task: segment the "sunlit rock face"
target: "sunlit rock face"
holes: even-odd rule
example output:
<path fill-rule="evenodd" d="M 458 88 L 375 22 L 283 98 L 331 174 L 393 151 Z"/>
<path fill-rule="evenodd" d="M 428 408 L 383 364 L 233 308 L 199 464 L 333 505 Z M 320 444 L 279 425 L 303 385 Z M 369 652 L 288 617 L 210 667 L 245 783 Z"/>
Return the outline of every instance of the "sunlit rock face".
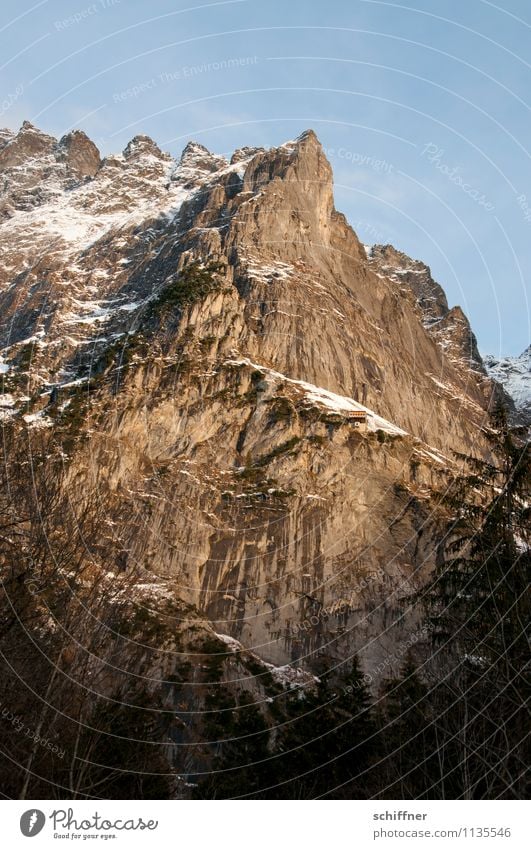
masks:
<path fill-rule="evenodd" d="M 218 633 L 231 636 L 269 662 L 312 668 L 358 653 L 376 681 L 396 668 L 385 663 L 415 625 L 401 602 L 429 575 L 437 557 L 438 498 L 455 463 L 454 451 L 484 453 L 487 409 L 501 391 L 485 372 L 470 325 L 459 306 L 451 309 L 428 267 L 389 246 L 364 247 L 334 204 L 331 168 L 312 130 L 274 149 L 241 148 L 228 160 L 190 142 L 178 162 L 146 136 L 136 136 L 119 155 L 103 158 L 85 134 L 76 131 L 58 141 L 25 123 L 18 134 L 1 134 L 0 161 L 3 179 L 0 263 L 2 418 L 62 435 L 76 405 L 76 436 L 62 445 L 70 486 L 77 492 L 104 491 L 116 508 L 108 522 L 124 548 L 119 567 L 166 583 L 183 602 L 194 605 Z M 167 297 L 192 262 L 219 264 L 213 289 L 180 303 Z"/>

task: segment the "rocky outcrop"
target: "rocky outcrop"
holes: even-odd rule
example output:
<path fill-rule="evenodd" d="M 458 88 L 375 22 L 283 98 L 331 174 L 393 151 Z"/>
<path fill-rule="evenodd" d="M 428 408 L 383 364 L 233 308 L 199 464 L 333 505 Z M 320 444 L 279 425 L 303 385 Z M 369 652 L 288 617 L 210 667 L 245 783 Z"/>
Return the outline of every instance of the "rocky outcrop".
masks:
<path fill-rule="evenodd" d="M 51 153 L 57 143 L 53 137 L 42 132 L 31 124 L 29 121 L 24 121 L 17 135 L 12 137 L 5 145 L 0 153 L 0 169 L 3 170 L 24 164 L 29 160 L 37 158 L 42 158 Z"/>
<path fill-rule="evenodd" d="M 65 162 L 68 170 L 72 175 L 78 179 L 82 179 L 86 177 L 91 178 L 95 176 L 101 165 L 101 158 L 97 147 L 82 131 L 76 130 L 62 137 L 57 147 L 57 160 Z"/>
<path fill-rule="evenodd" d="M 444 290 L 432 277 L 430 268 L 421 261 L 413 260 L 403 253 L 399 251 L 391 245 L 374 245 L 369 252 L 369 258 L 378 268 L 380 272 L 394 281 L 401 288 L 411 290 L 421 311 L 425 325 L 430 326 L 448 314 L 449 309 L 447 300 Z"/>
<path fill-rule="evenodd" d="M 451 361 L 466 368 L 471 368 L 485 374 L 484 365 L 477 346 L 477 341 L 467 318 L 460 307 L 456 306 L 450 309 L 443 289 L 432 277 L 430 268 L 420 261 L 411 259 L 390 245 L 374 245 L 369 254 L 371 262 L 384 274 L 397 283 L 402 290 L 412 292 L 421 315 L 424 326 L 436 339 L 440 347 Z"/>
<path fill-rule="evenodd" d="M 9 218 L 18 211 L 29 211 L 50 202 L 60 204 L 64 192 L 95 176 L 101 165 L 99 150 L 83 132 L 76 130 L 65 135 L 59 141 L 25 121 L 17 134 L 6 134 L 0 147 L 0 170 L 3 184 L 0 199 L 0 218 Z"/>

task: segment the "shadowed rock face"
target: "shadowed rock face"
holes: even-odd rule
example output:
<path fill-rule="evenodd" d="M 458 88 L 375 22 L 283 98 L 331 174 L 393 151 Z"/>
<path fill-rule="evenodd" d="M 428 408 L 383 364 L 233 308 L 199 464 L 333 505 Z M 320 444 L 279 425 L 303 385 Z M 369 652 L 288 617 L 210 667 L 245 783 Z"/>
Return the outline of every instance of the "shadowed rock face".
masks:
<path fill-rule="evenodd" d="M 2 367 L 10 400 L 3 419 L 17 422 L 25 412 L 22 397 L 32 396 L 35 411 L 26 426 L 61 429 L 54 404 L 47 407 L 51 386 L 60 406 L 69 401 L 72 381 L 84 386 L 97 374 L 79 426 L 86 438 L 69 447 L 70 484 L 81 492 L 103 487 L 117 503 L 114 529 L 123 541 L 127 565 L 169 582 L 182 599 L 199 607 L 219 632 L 232 635 L 270 661 L 314 665 L 359 651 L 368 669 L 378 667 L 412 626 L 401 617 L 399 600 L 425 579 L 434 562 L 437 545 L 433 496 L 444 487 L 454 451 L 487 451 L 481 430 L 495 386 L 483 369 L 468 321 L 458 306 L 452 309 L 426 266 L 385 245 L 367 252 L 334 204 L 331 168 L 313 131 L 272 150 L 241 148 L 229 162 L 195 143 L 188 144 L 178 163 L 145 136 L 136 136 L 120 155 L 103 160 L 83 133 L 72 133 L 59 143 L 27 127 L 0 151 L 2 157 L 22 134 L 31 136 L 33 183 L 19 164 L 7 167 L 0 277 Z M 215 290 L 158 314 L 157 306 L 179 281 L 179 272 L 193 260 L 222 262 L 225 270 Z M 368 407 L 368 430 L 356 430 L 344 413 Z"/>
<path fill-rule="evenodd" d="M 44 157 L 52 151 L 57 142 L 53 137 L 43 133 L 35 127 L 28 120 L 24 122 L 17 135 L 12 137 L 3 148 L 0 154 L 0 167 L 2 170 L 23 164 L 30 159 Z"/>
<path fill-rule="evenodd" d="M 370 261 L 377 266 L 380 272 L 384 273 L 396 282 L 398 286 L 408 286 L 415 296 L 424 317 L 425 324 L 429 325 L 447 315 L 449 308 L 445 293 L 441 286 L 432 279 L 430 267 L 417 260 L 413 260 L 395 248 L 391 245 L 374 245 L 370 252 Z"/>
<path fill-rule="evenodd" d="M 446 354 L 453 362 L 486 374 L 483 362 L 478 350 L 476 337 L 473 333 L 467 318 L 459 306 L 449 308 L 444 289 L 432 278 L 430 268 L 420 261 L 411 259 L 390 245 L 375 245 L 370 252 L 371 263 L 396 283 L 399 288 L 412 291 L 422 315 L 424 326 L 444 350 Z"/>
<path fill-rule="evenodd" d="M 94 177 L 99 169 L 101 164 L 101 159 L 97 146 L 81 131 L 77 130 L 63 136 L 58 145 L 58 160 L 65 162 L 69 171 L 76 177 L 80 179 L 87 177 Z"/>

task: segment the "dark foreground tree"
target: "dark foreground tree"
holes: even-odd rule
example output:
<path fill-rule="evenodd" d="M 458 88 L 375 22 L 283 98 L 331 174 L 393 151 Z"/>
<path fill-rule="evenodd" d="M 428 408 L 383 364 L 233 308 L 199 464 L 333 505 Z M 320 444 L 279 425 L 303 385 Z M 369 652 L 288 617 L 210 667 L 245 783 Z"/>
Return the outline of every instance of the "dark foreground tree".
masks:
<path fill-rule="evenodd" d="M 529 649 L 528 642 L 529 602 L 531 461 L 529 444 L 521 430 L 511 429 L 504 408 L 495 410 L 488 433 L 493 455 L 487 460 L 459 454 L 465 472 L 454 479 L 444 499 L 452 517 L 446 529 L 440 565 L 422 595 L 433 638 L 432 657 L 423 670 L 424 684 L 410 666 L 404 670 L 400 679 L 389 685 L 384 701 L 382 736 L 386 750 L 387 785 L 382 783 L 382 794 L 390 783 L 395 797 L 460 798 L 526 798 L 529 721 Z"/>
<path fill-rule="evenodd" d="M 365 776 L 372 758 L 375 726 L 371 716 L 369 695 L 363 682 L 356 658 L 349 673 L 336 677 L 333 683 L 323 678 L 312 691 L 297 689 L 289 693 L 279 693 L 269 711 L 269 725 L 257 706 L 245 700 L 246 710 L 237 712 L 237 718 L 228 725 L 225 719 L 223 724 L 230 732 L 225 743 L 221 743 L 212 774 L 197 783 L 196 798 L 232 798 L 240 796 L 268 799 L 311 799 L 319 797 L 359 798 L 367 796 L 367 778 L 357 781 L 361 773 Z"/>

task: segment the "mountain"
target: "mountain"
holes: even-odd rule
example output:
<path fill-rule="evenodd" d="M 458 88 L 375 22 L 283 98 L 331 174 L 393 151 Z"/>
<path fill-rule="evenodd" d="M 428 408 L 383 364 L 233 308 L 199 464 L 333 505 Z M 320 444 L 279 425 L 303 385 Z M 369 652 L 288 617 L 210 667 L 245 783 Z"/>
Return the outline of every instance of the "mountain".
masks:
<path fill-rule="evenodd" d="M 228 160 L 191 141 L 177 162 L 146 136 L 136 136 L 119 155 L 102 158 L 93 143 L 79 130 L 57 141 L 26 122 L 17 134 L 2 130 L 0 160 L 3 175 L 0 271 L 2 393 L 0 411 L 4 423 L 47 432 L 67 466 L 67 486 L 78 492 L 105 492 L 121 569 L 140 574 L 139 583 L 163 580 L 218 631 L 238 640 L 268 662 L 312 667 L 358 652 L 367 667 L 377 668 L 408 629 L 399 613 L 400 601 L 429 571 L 437 553 L 431 497 L 443 488 L 456 451 L 487 451 L 483 433 L 489 405 L 500 389 L 487 375 L 467 318 L 459 307 L 449 308 L 443 291 L 425 265 L 388 246 L 364 247 L 333 202 L 332 170 L 312 130 L 272 150 L 242 148 Z M 348 413 L 367 411 L 358 428 Z M 317 626 L 300 629 L 313 616 Z"/>
<path fill-rule="evenodd" d="M 139 584 L 163 582 L 221 633 L 236 639 L 271 664 L 293 663 L 311 670 L 358 652 L 367 669 L 378 669 L 411 627 L 401 614 L 400 599 L 421 583 L 434 564 L 437 549 L 433 501 L 455 464 L 453 451 L 486 453 L 487 409 L 501 389 L 486 374 L 469 322 L 459 307 L 451 308 L 427 266 L 388 246 L 364 247 L 333 202 L 332 171 L 313 130 L 272 150 L 242 148 L 228 160 L 191 141 L 177 162 L 146 136 L 136 136 L 119 155 L 102 158 L 93 143 L 79 130 L 57 141 L 26 122 L 17 134 L 2 130 L 0 160 L 3 181 L 0 268 L 1 417 L 6 424 L 48 434 L 66 466 L 66 485 L 77 493 L 105 493 L 120 569 L 139 576 Z M 106 560 L 104 542 L 99 541 L 100 565 L 106 573 L 119 568 Z M 356 423 L 350 414 L 367 412 Z"/>
<path fill-rule="evenodd" d="M 99 739 L 79 740 L 79 727 L 125 730 L 116 703 L 170 714 L 170 730 L 135 720 L 126 733 L 156 735 L 168 746 L 181 746 L 172 762 L 179 776 L 211 768 L 215 736 L 229 731 L 224 714 L 248 698 L 272 724 L 284 716 L 278 702 L 294 691 L 301 699 L 358 655 L 365 681 L 374 692 L 410 658 L 422 657 L 421 615 L 409 598 L 424 586 L 441 557 L 441 528 L 449 518 L 442 500 L 451 475 L 460 470 L 459 452 L 489 458 L 488 412 L 497 399 L 507 399 L 489 359 L 487 372 L 469 322 L 459 306 L 451 307 L 427 265 L 388 245 L 364 246 L 334 204 L 332 169 L 313 130 L 272 149 L 244 147 L 227 159 L 191 141 L 177 161 L 147 136 L 135 136 L 120 154 L 103 158 L 87 135 L 77 130 L 57 140 L 25 121 L 18 133 L 0 130 L 0 418 L 3 428 L 0 498 L 0 562 L 9 590 L 2 652 L 13 659 L 2 686 L 17 690 L 18 708 L 32 728 L 42 723 L 20 681 L 29 679 L 40 694 L 53 692 L 57 715 L 74 718 L 59 733 L 74 754 L 80 745 L 94 763 Z M 159 774 L 162 763 L 149 760 L 134 767 Z M 55 657 L 51 679 L 42 658 Z"/>
<path fill-rule="evenodd" d="M 488 373 L 492 379 L 500 383 L 514 402 L 515 408 L 526 423 L 531 423 L 531 346 L 529 346 L 520 356 L 514 357 L 497 358 L 492 355 L 485 355 L 484 362 Z"/>

